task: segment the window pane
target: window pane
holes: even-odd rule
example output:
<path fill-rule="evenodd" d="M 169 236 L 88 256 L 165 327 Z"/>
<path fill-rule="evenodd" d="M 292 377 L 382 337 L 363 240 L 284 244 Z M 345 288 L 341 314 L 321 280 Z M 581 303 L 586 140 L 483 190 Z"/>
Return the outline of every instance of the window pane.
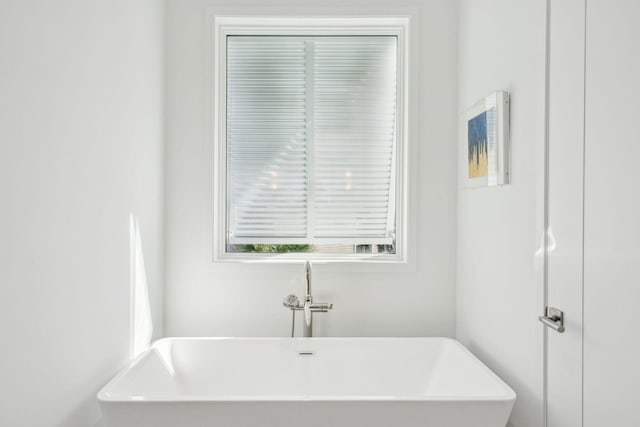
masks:
<path fill-rule="evenodd" d="M 396 37 L 327 37 L 318 39 L 315 43 L 314 72 L 314 186 L 314 222 L 315 238 L 330 237 L 379 238 L 390 243 L 394 228 L 393 204 L 394 198 L 391 192 L 394 156 L 396 112 Z"/>
<path fill-rule="evenodd" d="M 307 170 L 307 133 L 306 46 L 304 41 L 296 38 L 286 38 L 233 36 L 227 39 L 227 158 L 228 192 L 228 223 L 230 240 L 242 238 L 249 239 L 261 239 L 273 237 L 292 237 L 307 238 Z"/>
<path fill-rule="evenodd" d="M 371 253 L 395 252 L 395 173 L 397 69 L 397 40 L 395 36 L 337 36 L 314 37 L 278 36 L 228 36 L 227 43 L 227 249 L 232 252 L 298 252 L 359 253 L 359 246 L 368 246 Z"/>

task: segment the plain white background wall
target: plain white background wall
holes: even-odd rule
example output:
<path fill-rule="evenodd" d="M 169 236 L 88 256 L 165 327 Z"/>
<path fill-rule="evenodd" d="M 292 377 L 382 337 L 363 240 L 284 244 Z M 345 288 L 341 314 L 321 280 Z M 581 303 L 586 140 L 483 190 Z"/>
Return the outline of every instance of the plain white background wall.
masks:
<path fill-rule="evenodd" d="M 99 388 L 129 360 L 129 217 L 132 212 L 140 222 L 157 334 L 162 335 L 162 258 L 163 58 L 163 2 L 159 0 L 81 0 L 39 1 L 3 0 L 0 4 L 0 325 L 2 348 L 0 352 L 0 426 L 41 427 L 45 426 L 86 427 L 94 425 L 99 417 L 95 395 Z"/>
<path fill-rule="evenodd" d="M 411 88 L 414 122 L 419 124 L 414 131 L 415 149 L 412 153 L 412 204 L 416 228 L 410 231 L 418 243 L 412 272 L 347 272 L 325 265 L 314 266 L 314 295 L 316 300 L 335 303 L 334 311 L 316 316 L 315 333 L 320 336 L 395 336 L 428 335 L 453 336 L 455 332 L 455 260 L 456 144 L 457 2 L 446 0 L 401 0 L 397 2 L 353 0 L 347 2 L 332 0 L 322 2 L 281 0 L 268 2 L 268 10 L 262 1 L 169 0 L 167 8 L 167 93 L 166 202 L 166 331 L 169 335 L 255 336 L 286 336 L 290 330 L 291 313 L 280 305 L 284 297 L 292 291 L 299 295 L 304 291 L 303 265 L 222 265 L 212 263 L 213 173 L 212 141 L 207 138 L 205 130 L 212 118 L 207 116 L 206 93 L 208 82 L 212 80 L 206 65 L 213 42 L 207 39 L 209 14 L 217 10 L 228 13 L 231 7 L 237 13 L 266 13 L 310 14 L 313 8 L 324 7 L 325 13 L 377 14 L 388 15 L 410 13 L 421 22 L 414 28 L 419 52 L 411 65 L 417 83 Z"/>
<path fill-rule="evenodd" d="M 500 188 L 462 189 L 458 191 L 457 290 L 457 337 L 516 391 L 518 398 L 510 422 L 516 427 L 539 427 L 542 423 L 542 327 L 536 318 L 542 311 L 543 282 L 541 240 L 544 216 L 544 168 L 545 54 L 545 2 L 534 0 L 461 0 L 459 6 L 459 106 L 461 112 L 495 90 L 511 91 L 512 184 Z"/>

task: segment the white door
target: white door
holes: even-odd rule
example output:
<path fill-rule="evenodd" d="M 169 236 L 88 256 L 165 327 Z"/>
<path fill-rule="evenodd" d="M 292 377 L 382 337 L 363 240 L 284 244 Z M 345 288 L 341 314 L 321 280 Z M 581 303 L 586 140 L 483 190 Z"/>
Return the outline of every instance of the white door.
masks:
<path fill-rule="evenodd" d="M 546 364 L 545 380 L 547 427 L 582 427 L 582 362 L 583 198 L 584 110 L 585 0 L 551 0 L 549 4 L 548 42 L 548 125 L 547 244 L 547 305 L 561 310 L 564 314 L 564 333 L 545 327 Z"/>
<path fill-rule="evenodd" d="M 587 0 L 585 154 L 584 278 L 584 427 L 640 427 L 640 0 Z"/>
<path fill-rule="evenodd" d="M 640 0 L 551 0 L 550 19 L 548 190 L 547 304 L 564 311 L 564 334 L 546 328 L 546 371 L 547 425 L 554 427 L 640 427 Z"/>

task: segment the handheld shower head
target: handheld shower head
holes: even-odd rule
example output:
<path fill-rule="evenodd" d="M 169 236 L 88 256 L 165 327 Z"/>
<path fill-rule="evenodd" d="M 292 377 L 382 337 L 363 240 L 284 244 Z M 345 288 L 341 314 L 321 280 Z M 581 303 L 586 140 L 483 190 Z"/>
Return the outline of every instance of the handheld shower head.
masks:
<path fill-rule="evenodd" d="M 287 307 L 292 309 L 297 308 L 300 306 L 300 302 L 297 296 L 292 294 L 286 297 L 283 301 L 283 306 Z"/>

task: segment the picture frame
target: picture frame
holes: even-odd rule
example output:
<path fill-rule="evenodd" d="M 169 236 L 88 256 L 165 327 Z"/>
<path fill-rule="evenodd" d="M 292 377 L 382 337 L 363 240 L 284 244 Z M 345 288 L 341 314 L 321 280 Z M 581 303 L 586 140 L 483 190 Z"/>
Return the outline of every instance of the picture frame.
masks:
<path fill-rule="evenodd" d="M 459 164 L 460 181 L 463 188 L 471 188 L 506 185 L 510 183 L 510 166 L 509 161 L 510 153 L 510 96 L 508 92 L 502 91 L 495 91 L 465 111 L 461 116 L 460 133 Z"/>

